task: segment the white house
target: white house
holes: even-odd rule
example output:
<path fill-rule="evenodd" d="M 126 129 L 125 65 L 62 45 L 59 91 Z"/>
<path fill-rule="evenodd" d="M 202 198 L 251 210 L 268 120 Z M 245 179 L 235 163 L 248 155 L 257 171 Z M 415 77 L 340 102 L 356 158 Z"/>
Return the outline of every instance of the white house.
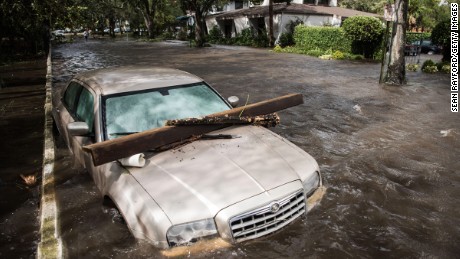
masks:
<path fill-rule="evenodd" d="M 337 7 L 337 0 L 293 0 L 290 4 L 282 3 L 273 5 L 274 14 L 273 18 L 274 22 L 274 35 L 277 40 L 281 34 L 290 30 L 290 24 L 293 22 L 301 22 L 305 25 L 316 26 L 322 26 L 326 25 L 333 26 L 340 26 L 344 19 L 351 16 L 366 16 L 381 17 L 375 14 Z M 266 0 L 260 5 L 255 5 L 250 2 L 239 0 L 231 1 L 220 10 L 215 9 L 213 13 L 208 15 L 206 19 L 206 26 L 209 32 L 214 26 L 218 26 L 225 37 L 234 37 L 240 34 L 243 29 L 250 28 L 257 33 L 263 30 L 268 30 L 269 17 L 268 12 L 268 0 Z"/>

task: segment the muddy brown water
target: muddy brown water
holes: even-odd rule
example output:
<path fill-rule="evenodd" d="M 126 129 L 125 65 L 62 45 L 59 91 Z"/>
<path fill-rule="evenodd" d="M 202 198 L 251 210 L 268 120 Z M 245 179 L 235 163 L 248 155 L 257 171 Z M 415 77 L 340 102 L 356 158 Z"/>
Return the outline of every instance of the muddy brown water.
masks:
<path fill-rule="evenodd" d="M 304 94 L 304 104 L 279 113 L 282 121 L 274 131 L 288 139 L 315 157 L 320 165 L 327 191 L 321 202 L 307 216 L 274 235 L 224 248 L 218 248 L 211 243 L 198 249 L 187 248 L 184 257 L 203 258 L 348 258 L 352 257 L 369 258 L 383 257 L 400 258 L 457 258 L 460 253 L 460 122 L 460 115 L 450 112 L 450 84 L 448 75 L 430 75 L 419 72 L 408 72 L 408 84 L 403 87 L 383 87 L 378 85 L 380 65 L 375 63 L 323 60 L 307 56 L 273 53 L 265 49 L 214 46 L 210 48 L 194 49 L 179 43 L 148 43 L 128 41 L 93 41 L 55 46 L 53 53 L 54 86 L 57 91 L 76 73 L 96 68 L 136 64 L 177 68 L 193 73 L 203 78 L 225 96 L 238 95 L 242 101 L 254 102 L 295 92 Z M 60 228 L 69 258 L 120 258 L 165 257 L 164 253 L 145 242 L 136 241 L 114 211 L 104 205 L 99 192 L 86 171 L 76 168 L 58 140 L 57 187 L 61 217 Z"/>

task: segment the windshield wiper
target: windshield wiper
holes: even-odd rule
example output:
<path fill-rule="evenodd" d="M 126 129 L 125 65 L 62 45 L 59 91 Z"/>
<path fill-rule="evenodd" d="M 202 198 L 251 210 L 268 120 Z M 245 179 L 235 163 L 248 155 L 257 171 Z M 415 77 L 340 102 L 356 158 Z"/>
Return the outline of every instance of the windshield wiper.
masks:
<path fill-rule="evenodd" d="M 205 134 L 206 135 L 202 135 L 200 139 L 206 140 L 221 139 L 228 139 L 241 138 L 241 136 L 228 134 L 209 135 Z"/>

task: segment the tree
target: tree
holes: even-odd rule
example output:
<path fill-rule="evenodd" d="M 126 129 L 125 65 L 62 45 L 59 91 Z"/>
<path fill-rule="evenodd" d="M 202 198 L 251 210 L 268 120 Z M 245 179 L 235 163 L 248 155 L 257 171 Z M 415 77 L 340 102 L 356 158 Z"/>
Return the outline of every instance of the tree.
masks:
<path fill-rule="evenodd" d="M 408 0 L 395 0 L 395 5 L 396 19 L 393 23 L 393 27 L 390 45 L 390 55 L 387 72 L 385 79 L 385 84 L 400 85 L 405 84 L 405 60 L 404 51 L 406 34 L 407 24 L 407 20 Z"/>
<path fill-rule="evenodd" d="M 421 31 L 423 32 L 432 29 L 439 20 L 446 18 L 449 14 L 450 7 L 446 5 L 439 5 L 439 0 L 410 0 L 408 11 L 409 19 L 409 26 L 411 30 Z"/>
<path fill-rule="evenodd" d="M 61 12 L 66 10 L 54 1 L 22 0 L 3 0 L 0 4 L 0 53 L 1 57 L 11 54 L 19 52 L 26 54 L 36 54 L 48 50 L 50 23 L 53 14 L 57 16 Z"/>
<path fill-rule="evenodd" d="M 434 28 L 432 32 L 432 42 L 435 44 L 444 46 L 443 47 L 442 52 L 443 56 L 442 60 L 445 61 L 450 61 L 451 59 L 451 27 L 450 19 L 444 19 L 444 20 L 438 23 Z"/>
<path fill-rule="evenodd" d="M 213 5 L 217 4 L 218 0 L 180 0 L 182 7 L 184 11 L 186 10 L 194 13 L 195 21 L 195 41 L 197 47 L 204 47 L 205 33 L 204 28 L 205 20 L 207 13 L 211 9 Z"/>
<path fill-rule="evenodd" d="M 383 8 L 384 6 L 387 2 L 387 0 L 343 0 L 339 2 L 339 6 L 356 10 L 361 11 L 375 13 L 383 13 Z"/>
<path fill-rule="evenodd" d="M 154 38 L 155 36 L 155 32 L 154 21 L 158 6 L 162 0 L 124 0 L 126 1 L 133 6 L 133 7 L 141 12 L 144 19 L 145 24 L 147 28 L 149 38 Z"/>

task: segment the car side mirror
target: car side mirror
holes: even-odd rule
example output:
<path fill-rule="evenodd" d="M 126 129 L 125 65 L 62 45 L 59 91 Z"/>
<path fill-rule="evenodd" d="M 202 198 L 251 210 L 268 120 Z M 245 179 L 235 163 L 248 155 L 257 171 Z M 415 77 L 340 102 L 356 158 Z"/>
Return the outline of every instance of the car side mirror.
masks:
<path fill-rule="evenodd" d="M 89 134 L 90 132 L 88 124 L 85 122 L 72 122 L 67 125 L 67 128 L 70 135 L 75 136 L 85 136 Z"/>
<path fill-rule="evenodd" d="M 227 99 L 230 104 L 233 108 L 237 107 L 239 103 L 239 98 L 236 96 L 231 96 Z"/>

